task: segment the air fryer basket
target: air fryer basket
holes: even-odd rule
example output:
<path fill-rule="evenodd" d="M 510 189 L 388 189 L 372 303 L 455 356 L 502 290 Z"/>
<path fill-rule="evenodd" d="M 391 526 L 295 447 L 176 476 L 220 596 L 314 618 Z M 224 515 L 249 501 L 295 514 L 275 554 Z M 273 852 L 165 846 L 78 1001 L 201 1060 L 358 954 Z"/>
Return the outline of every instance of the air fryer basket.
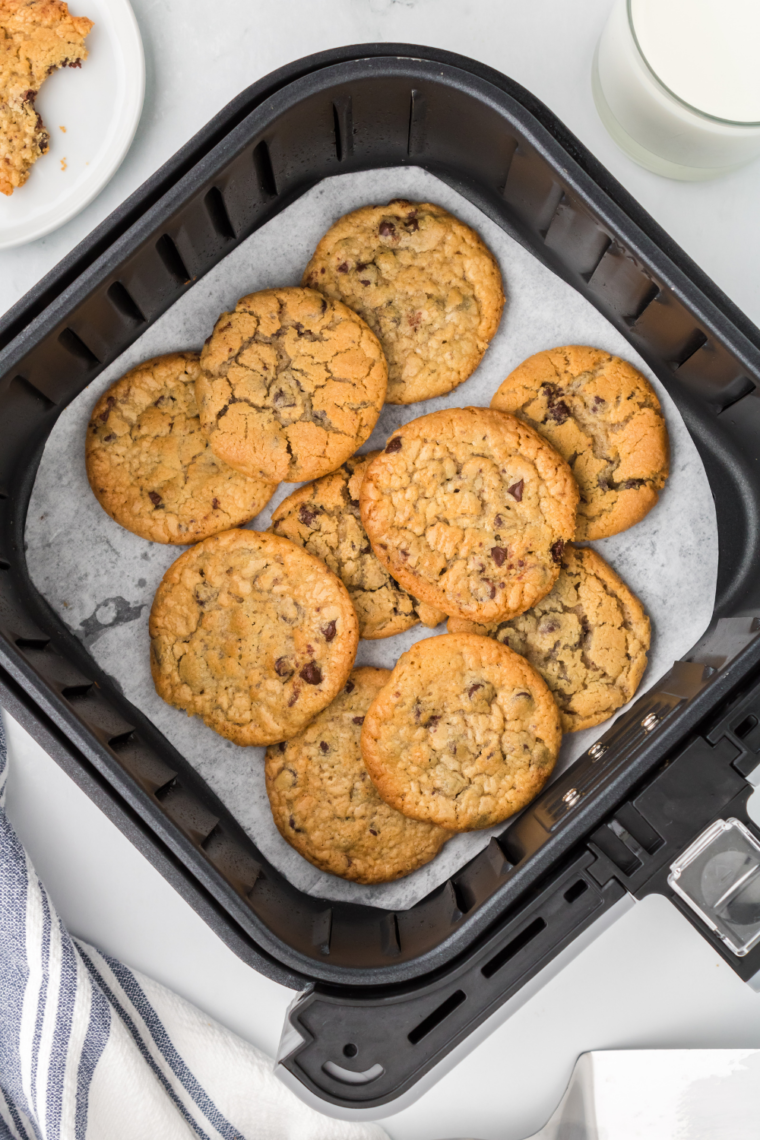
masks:
<path fill-rule="evenodd" d="M 0 698 L 243 959 L 269 977 L 307 992 L 291 1014 L 292 1047 L 282 1063 L 310 1093 L 344 1109 L 378 1107 L 394 1100 L 626 893 L 669 892 L 665 878 L 673 859 L 711 820 L 729 813 L 744 819 L 760 704 L 753 678 L 758 661 L 760 473 L 758 469 L 760 334 L 542 104 L 505 76 L 462 57 L 409 45 L 363 45 L 315 55 L 274 73 L 240 95 L 15 307 L 0 325 Z M 461 192 L 587 298 L 624 333 L 672 393 L 703 457 L 717 507 L 721 553 L 714 621 L 702 641 L 489 847 L 412 909 L 394 914 L 374 907 L 326 902 L 295 890 L 267 861 L 179 753 L 119 692 L 37 593 L 26 572 L 23 535 L 28 502 L 44 441 L 63 407 L 198 279 L 255 229 L 327 175 L 403 163 L 425 167 Z M 760 948 L 737 960 L 683 908 L 720 954 L 746 979 L 760 970 Z"/>

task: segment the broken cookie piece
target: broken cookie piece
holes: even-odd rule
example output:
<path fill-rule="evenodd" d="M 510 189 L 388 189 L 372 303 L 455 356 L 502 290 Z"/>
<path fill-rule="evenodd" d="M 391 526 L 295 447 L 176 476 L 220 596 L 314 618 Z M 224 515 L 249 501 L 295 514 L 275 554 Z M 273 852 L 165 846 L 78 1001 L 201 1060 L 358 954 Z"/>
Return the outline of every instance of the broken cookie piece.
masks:
<path fill-rule="evenodd" d="M 84 40 L 94 25 L 87 17 L 72 16 L 63 0 L 0 0 L 0 192 L 10 195 L 27 181 L 31 167 L 49 149 L 49 134 L 35 108 L 35 99 L 45 79 L 61 66 L 78 67 L 87 56 Z"/>

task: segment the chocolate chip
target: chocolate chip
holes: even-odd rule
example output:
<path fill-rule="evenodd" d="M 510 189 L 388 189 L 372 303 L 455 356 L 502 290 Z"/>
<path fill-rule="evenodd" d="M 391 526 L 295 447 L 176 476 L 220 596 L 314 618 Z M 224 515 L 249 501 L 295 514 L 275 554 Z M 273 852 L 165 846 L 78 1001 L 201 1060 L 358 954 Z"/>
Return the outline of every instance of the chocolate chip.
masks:
<path fill-rule="evenodd" d="M 394 453 L 402 449 L 402 441 L 401 437 L 393 437 L 388 443 L 385 449 L 386 453 Z"/>
<path fill-rule="evenodd" d="M 288 657 L 282 656 L 275 661 L 274 669 L 277 674 L 282 677 L 289 677 L 293 674 L 294 670 L 289 661 Z"/>
<path fill-rule="evenodd" d="M 549 407 L 546 418 L 553 421 L 558 424 L 562 424 L 570 417 L 571 413 L 567 405 L 564 401 L 560 401 Z"/>
<path fill-rule="evenodd" d="M 644 485 L 645 480 L 641 479 L 631 479 L 627 480 L 621 484 L 621 489 L 637 489 Z"/>
<path fill-rule="evenodd" d="M 291 815 L 289 818 L 289 824 L 291 828 L 292 829 L 296 831 L 301 831 L 301 829 L 297 828 L 295 822 L 294 817 Z"/>
<path fill-rule="evenodd" d="M 387 221 L 380 222 L 379 231 L 380 236 L 393 238 L 396 234 L 396 228 L 394 224 Z"/>
<path fill-rule="evenodd" d="M 348 272 L 349 268 L 348 264 L 345 262 L 342 263 L 337 266 L 337 272 L 344 274 Z"/>
<path fill-rule="evenodd" d="M 483 687 L 482 683 L 474 683 L 468 690 L 468 695 L 471 699 L 475 693 Z"/>
<path fill-rule="evenodd" d="M 522 479 L 517 482 L 508 488 L 508 491 L 517 502 L 522 501 L 524 484 L 524 480 Z"/>
<path fill-rule="evenodd" d="M 220 503 L 218 499 L 219 498 L 214 497 L 212 500 L 212 509 L 216 510 L 220 509 Z"/>
<path fill-rule="evenodd" d="M 369 833 L 374 836 L 378 836 L 378 831 L 373 828 L 369 828 Z"/>
<path fill-rule="evenodd" d="M 360 283 L 364 286 L 368 286 L 371 284 L 370 280 L 366 279 L 360 279 Z"/>
<path fill-rule="evenodd" d="M 561 563 L 564 549 L 564 540 L 557 540 L 551 547 L 552 560 L 557 564 Z"/>
<path fill-rule="evenodd" d="M 117 437 L 115 433 L 111 433 L 105 437 L 104 438 L 104 442 L 110 442 L 114 441 Z"/>
<path fill-rule="evenodd" d="M 284 753 L 286 749 L 286 745 L 285 742 L 280 742 L 278 745 L 280 752 Z"/>
<path fill-rule="evenodd" d="M 148 496 L 152 503 L 157 507 L 161 506 L 163 502 L 161 495 L 154 491 L 148 492 Z"/>
<path fill-rule="evenodd" d="M 358 716 L 353 718 L 352 719 L 352 723 L 356 725 L 362 725 L 364 721 L 364 716 Z"/>
<path fill-rule="evenodd" d="M 299 690 L 294 688 L 293 692 L 288 702 L 288 707 L 293 707 L 297 700 L 299 695 Z"/>
<path fill-rule="evenodd" d="M 366 546 L 361 549 L 360 554 L 370 554 L 371 552 L 371 545 L 368 543 Z"/>
<path fill-rule="evenodd" d="M 405 228 L 411 232 L 415 232 L 419 230 L 419 225 L 416 219 L 413 215 L 410 215 L 405 222 Z"/>
<path fill-rule="evenodd" d="M 329 744 L 324 741 L 320 741 L 320 748 L 321 752 L 326 754 L 329 750 Z"/>
<path fill-rule="evenodd" d="M 505 521 L 501 515 L 497 514 L 494 519 L 494 525 L 497 529 L 503 527 Z"/>
<path fill-rule="evenodd" d="M 324 627 L 322 629 L 322 633 L 326 641 L 330 642 L 334 639 L 336 632 L 336 621 L 334 620 Z"/>
<path fill-rule="evenodd" d="M 431 731 L 435 729 L 441 718 L 440 715 L 433 715 L 429 720 L 426 727 Z"/>
<path fill-rule="evenodd" d="M 551 619 L 547 621 L 540 623 L 537 631 L 542 634 L 551 633 L 557 631 L 560 627 L 559 623 Z"/>
<path fill-rule="evenodd" d="M 311 685 L 319 685 L 322 681 L 322 673 L 320 667 L 314 662 L 308 662 L 298 674 L 305 682 Z"/>
<path fill-rule="evenodd" d="M 311 527 L 317 516 L 318 512 L 315 508 L 311 507 L 306 504 L 302 504 L 299 509 L 299 520 L 303 525 Z"/>
<path fill-rule="evenodd" d="M 354 681 L 349 680 L 346 684 L 344 691 L 347 693 L 353 692 L 355 685 Z"/>
<path fill-rule="evenodd" d="M 528 692 L 526 691 L 522 691 L 515 694 L 515 698 L 525 697 L 530 699 L 532 695 Z"/>
<path fill-rule="evenodd" d="M 100 422 L 105 423 L 112 409 L 116 405 L 116 400 L 113 396 L 109 396 L 106 401 L 106 407 L 99 417 Z"/>
<path fill-rule="evenodd" d="M 491 557 L 498 567 L 504 566 L 507 556 L 507 550 L 502 547 L 496 546 L 491 549 Z"/>

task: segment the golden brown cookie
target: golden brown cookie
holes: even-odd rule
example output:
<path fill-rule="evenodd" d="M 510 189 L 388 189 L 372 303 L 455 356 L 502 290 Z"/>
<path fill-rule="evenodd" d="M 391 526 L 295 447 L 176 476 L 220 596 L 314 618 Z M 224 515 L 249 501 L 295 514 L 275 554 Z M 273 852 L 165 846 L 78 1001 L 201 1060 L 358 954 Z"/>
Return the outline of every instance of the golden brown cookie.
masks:
<path fill-rule="evenodd" d="M 8 196 L 25 183 L 34 162 L 49 149 L 49 135 L 35 106 L 35 99 L 45 78 L 60 67 L 79 67 L 88 54 L 83 41 L 94 25 L 90 19 L 70 15 L 67 4 L 58 0 L 0 0 L 0 192 Z"/>
<path fill-rule="evenodd" d="M 498 327 L 505 299 L 499 265 L 477 233 L 439 206 L 396 200 L 386 206 L 367 206 L 340 218 L 322 238 L 304 274 L 303 283 L 346 303 L 363 317 L 379 337 L 389 363 L 387 402 L 404 405 L 450 392 L 474 372 Z"/>
<path fill-rule="evenodd" d="M 341 694 L 296 737 L 287 742 L 271 746 L 266 753 L 266 787 L 274 819 L 280 833 L 296 850 L 319 869 L 365 885 L 399 879 L 432 860 L 453 833 L 436 825 L 410 819 L 381 800 L 369 777 L 360 753 L 361 726 L 370 704 L 391 675 L 389 670 L 362 667 L 353 671 Z"/>
<path fill-rule="evenodd" d="M 483 623 L 504 620 L 526 610 L 551 589 L 559 573 L 563 545 L 574 533 L 578 491 L 567 464 L 539 434 L 512 416 L 485 408 L 443 409 L 398 428 L 366 472 L 360 495 L 362 521 L 379 560 L 406 590 L 447 614 Z"/>
<path fill-rule="evenodd" d="M 358 644 L 357 620 L 345 587 L 323 563 L 284 538 L 248 530 L 229 530 L 188 549 L 168 569 L 156 593 L 150 616 L 151 668 L 156 691 L 166 702 L 201 718 L 216 732 L 240 745 L 261 745 L 291 738 L 336 697 L 348 679 Z"/>
<path fill-rule="evenodd" d="M 607 719 L 634 696 L 646 668 L 651 626 L 640 602 L 602 557 L 591 548 L 567 548 L 564 552 L 561 572 L 551 592 L 525 613 L 504 623 L 486 626 L 451 618 L 447 630 L 452 633 L 467 632 L 490 636 L 525 657 L 547 683 L 561 712 L 563 732 L 572 732 L 593 727 Z"/>
<path fill-rule="evenodd" d="M 86 469 L 91 488 L 104 510 L 119 524 L 143 538 L 162 543 L 189 544 L 253 519 L 266 504 L 276 487 L 247 477 L 216 458 L 201 430 L 195 396 L 195 382 L 199 373 L 199 353 L 185 352 L 159 356 L 138 365 L 104 392 L 94 407 L 86 435 Z"/>
<path fill-rule="evenodd" d="M 216 455 L 249 477 L 271 482 L 312 480 L 338 468 L 370 435 L 384 403 L 387 383 L 387 365 L 377 338 L 364 321 L 341 302 L 330 300 L 311 289 L 287 288 L 262 291 L 242 298 L 233 312 L 222 314 L 201 354 L 201 373 L 196 385 L 201 424 Z"/>
<path fill-rule="evenodd" d="M 339 470 L 297 490 L 278 506 L 272 516 L 272 531 L 293 541 L 324 561 L 341 579 L 348 590 L 359 621 L 360 638 L 369 639 L 385 638 L 409 629 L 419 622 L 433 628 L 445 619 L 445 614 L 414 598 L 395 581 L 374 554 L 360 519 L 359 493 L 366 469 L 379 451 L 348 459 Z"/>
<path fill-rule="evenodd" d="M 540 352 L 521 363 L 502 384 L 491 401 L 491 407 L 514 414 L 540 432 L 569 463 L 580 489 L 576 537 L 580 540 L 598 539 L 616 534 L 639 522 L 655 505 L 669 472 L 669 446 L 667 429 L 656 393 L 643 375 L 625 361 L 601 350 L 582 346 L 569 346 Z"/>
<path fill-rule="evenodd" d="M 361 745 L 363 760 L 382 799 L 411 818 L 432 822 L 458 832 L 493 826 L 526 806 L 543 787 L 554 767 L 561 742 L 560 714 L 545 682 L 523 658 L 494 640 L 464 633 L 443 635 L 418 642 L 398 660 L 390 678 L 369 707 L 362 730 Z"/>

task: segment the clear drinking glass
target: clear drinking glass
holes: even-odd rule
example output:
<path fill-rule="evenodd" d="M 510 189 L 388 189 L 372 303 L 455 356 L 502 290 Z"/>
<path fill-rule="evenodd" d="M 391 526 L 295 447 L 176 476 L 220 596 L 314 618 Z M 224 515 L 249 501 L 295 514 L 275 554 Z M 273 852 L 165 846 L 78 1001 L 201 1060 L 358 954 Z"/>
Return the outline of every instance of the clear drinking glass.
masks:
<path fill-rule="evenodd" d="M 592 74 L 593 95 L 601 119 L 616 143 L 641 165 L 661 175 L 684 180 L 708 179 L 741 167 L 760 154 L 760 91 L 759 66 L 760 0 L 616 0 L 595 52 Z"/>

